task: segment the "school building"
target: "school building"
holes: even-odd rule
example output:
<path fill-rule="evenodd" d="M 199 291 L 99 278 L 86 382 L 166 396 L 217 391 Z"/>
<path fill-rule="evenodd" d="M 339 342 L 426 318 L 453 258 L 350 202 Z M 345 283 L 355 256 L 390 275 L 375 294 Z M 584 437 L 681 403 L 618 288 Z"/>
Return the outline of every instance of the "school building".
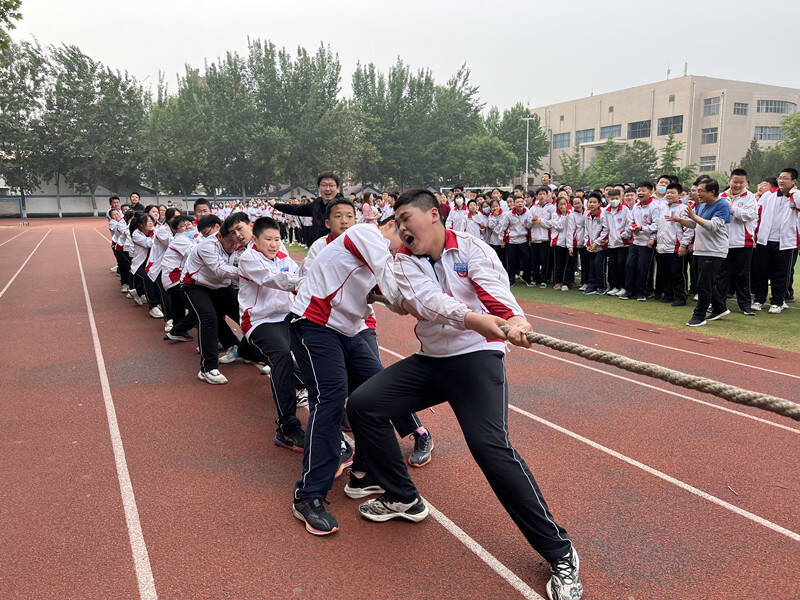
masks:
<path fill-rule="evenodd" d="M 765 148 L 773 146 L 782 139 L 781 118 L 796 111 L 800 98 L 800 89 L 699 76 L 687 75 L 678 78 L 531 109 L 540 118 L 541 126 L 550 140 L 549 154 L 542 161 L 549 171 L 557 175 L 561 168 L 561 153 L 573 151 L 577 143 L 585 166 L 591 163 L 598 149 L 610 136 L 623 144 L 642 139 L 659 151 L 664 147 L 670 130 L 683 145 L 680 166 L 695 164 L 699 172 L 726 171 L 743 157 L 753 137 Z"/>

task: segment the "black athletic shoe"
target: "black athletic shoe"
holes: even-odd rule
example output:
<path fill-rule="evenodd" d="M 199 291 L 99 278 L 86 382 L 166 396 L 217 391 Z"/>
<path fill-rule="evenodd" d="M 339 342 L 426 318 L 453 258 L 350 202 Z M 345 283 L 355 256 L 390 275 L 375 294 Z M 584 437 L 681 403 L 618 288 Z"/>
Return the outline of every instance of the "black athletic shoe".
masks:
<path fill-rule="evenodd" d="M 340 464 L 335 475 L 335 479 L 336 478 L 340 477 L 344 470 L 349 467 L 353 464 L 354 451 L 348 442 L 345 442 L 345 447 L 341 450 L 340 459 Z"/>
<path fill-rule="evenodd" d="M 344 492 L 349 498 L 358 499 L 366 497 L 375 494 L 384 494 L 385 490 L 380 486 L 378 482 L 367 473 L 360 478 L 356 477 L 351 471 L 348 483 L 344 486 Z"/>
<path fill-rule="evenodd" d="M 319 536 L 328 535 L 338 531 L 338 521 L 325 508 L 322 500 L 318 498 L 312 498 L 294 501 L 292 510 L 294 516 L 305 523 L 306 530 L 311 534 Z"/>
<path fill-rule="evenodd" d="M 415 522 L 419 522 L 425 519 L 429 513 L 428 506 L 418 494 L 414 499 L 406 502 L 392 498 L 387 492 L 378 498 L 372 499 L 362 503 L 359 507 L 360 514 L 366 519 L 378 522 L 382 522 L 396 518 L 400 518 Z"/>
<path fill-rule="evenodd" d="M 303 453 L 304 449 L 304 443 L 305 433 L 302 428 L 284 433 L 279 427 L 274 438 L 274 442 L 277 446 L 285 448 L 294 452 Z"/>
<path fill-rule="evenodd" d="M 746 316 L 755 316 L 755 313 L 751 308 L 747 308 L 742 310 L 742 314 Z"/>
<path fill-rule="evenodd" d="M 676 306 L 674 307 L 680 306 L 684 306 L 687 304 L 685 299 L 681 299 L 679 300 L 675 300 L 671 302 L 671 306 Z"/>
<path fill-rule="evenodd" d="M 432 451 L 434 447 L 434 443 L 429 432 L 426 431 L 426 433 L 422 435 L 415 432 L 414 435 L 415 440 L 414 449 L 407 460 L 410 466 L 417 467 L 421 467 L 429 463 L 432 458 Z"/>
<path fill-rule="evenodd" d="M 726 309 L 719 313 L 714 313 L 710 314 L 707 318 L 708 321 L 712 321 L 731 314 L 730 310 Z"/>
<path fill-rule="evenodd" d="M 194 338 L 191 335 L 173 331 L 169 331 L 163 338 L 171 341 L 180 342 L 188 342 L 193 341 Z"/>
<path fill-rule="evenodd" d="M 690 320 L 686 323 L 687 326 L 694 327 L 705 326 L 707 323 L 707 321 L 703 319 L 693 316 L 692 316 Z"/>

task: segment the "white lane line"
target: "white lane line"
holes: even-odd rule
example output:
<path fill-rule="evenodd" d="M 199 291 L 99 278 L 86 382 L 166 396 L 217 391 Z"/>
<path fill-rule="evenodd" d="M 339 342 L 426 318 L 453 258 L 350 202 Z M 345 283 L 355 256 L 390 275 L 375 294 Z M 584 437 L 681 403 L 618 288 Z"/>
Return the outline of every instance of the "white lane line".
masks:
<path fill-rule="evenodd" d="M 53 230 L 49 229 L 42 238 L 37 244 L 16 272 L 11 278 L 2 290 L 0 290 L 0 298 L 2 297 L 13 282 L 26 265 L 33 255 L 49 234 Z"/>
<path fill-rule="evenodd" d="M 540 316 L 528 313 L 524 313 L 530 317 L 571 327 L 590 331 L 606 335 L 624 339 L 630 342 L 639 343 L 683 353 L 689 354 L 695 356 L 719 361 L 738 366 L 745 367 L 791 378 L 800 379 L 800 375 L 793 374 L 728 359 L 717 356 L 705 354 L 685 349 L 657 343 L 639 339 L 634 339 L 629 336 L 619 334 L 603 330 Z"/>
<path fill-rule="evenodd" d="M 521 594 L 526 600 L 546 600 L 538 594 L 513 572 L 444 514 L 432 505 L 429 500 L 425 499 L 432 517 L 498 575 Z M 351 445 L 355 446 L 354 440 L 344 432 L 343 435 Z M 384 351 L 400 358 L 405 358 L 382 347 Z"/>
<path fill-rule="evenodd" d="M 133 489 L 126 461 L 124 449 L 119 429 L 106 368 L 98 334 L 74 227 L 73 235 L 94 349 L 109 429 L 124 511 L 141 600 L 158 600 L 147 549 L 144 539 Z"/>
<path fill-rule="evenodd" d="M 591 447 L 661 479 L 695 495 L 776 532 L 800 543 L 800 534 L 785 528 L 759 516 L 729 503 L 649 466 L 560 426 L 509 403 L 509 408 L 537 422 L 590 446 Z M 386 353 L 401 359 L 406 357 L 382 346 L 378 347 Z"/>
<path fill-rule="evenodd" d="M 110 243 L 111 242 L 110 238 L 107 237 L 98 230 L 95 227 L 94 230 L 99 236 L 105 240 Z"/>
<path fill-rule="evenodd" d="M 27 232 L 25 231 L 22 232 L 17 234 L 4 242 L 0 243 L 0 247 L 12 241 L 18 237 L 19 237 L 25 233 Z"/>
<path fill-rule="evenodd" d="M 588 370 L 656 391 L 693 402 L 708 407 L 751 420 L 800 435 L 800 429 L 793 428 L 786 425 L 733 409 L 695 398 L 664 388 L 626 377 L 612 372 L 573 361 L 559 356 L 532 349 L 525 350 L 553 360 L 564 362 L 573 367 L 577 367 Z"/>

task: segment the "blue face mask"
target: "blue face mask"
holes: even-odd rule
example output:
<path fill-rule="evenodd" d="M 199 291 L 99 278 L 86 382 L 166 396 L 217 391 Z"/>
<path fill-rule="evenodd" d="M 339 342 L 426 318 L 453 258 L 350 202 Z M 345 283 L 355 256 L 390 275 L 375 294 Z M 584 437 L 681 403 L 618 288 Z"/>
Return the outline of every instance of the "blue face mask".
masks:
<path fill-rule="evenodd" d="M 667 187 L 665 186 L 657 186 L 656 190 L 659 195 L 664 195 L 666 192 L 667 191 Z"/>
<path fill-rule="evenodd" d="M 191 231 L 181 232 L 182 234 L 183 235 L 190 239 L 193 239 L 197 233 L 196 231 L 192 230 Z"/>

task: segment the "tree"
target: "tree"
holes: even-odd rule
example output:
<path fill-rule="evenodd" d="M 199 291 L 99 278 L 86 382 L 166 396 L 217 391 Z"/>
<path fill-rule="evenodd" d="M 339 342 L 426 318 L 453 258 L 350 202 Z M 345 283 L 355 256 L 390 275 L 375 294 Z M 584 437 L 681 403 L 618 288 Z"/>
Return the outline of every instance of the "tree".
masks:
<path fill-rule="evenodd" d="M 800 167 L 800 112 L 785 116 L 781 121 L 784 140 L 778 144 L 779 151 L 785 160 L 785 164 L 777 169 L 780 169 L 789 166 L 796 168 Z M 776 171 L 774 176 L 778 176 Z"/>
<path fill-rule="evenodd" d="M 14 21 L 19 21 L 22 17 L 20 10 L 21 0 L 0 0 L 0 61 L 10 58 L 1 54 L 10 47 L 10 38 L 8 31 L 16 28 Z"/>
<path fill-rule="evenodd" d="M 684 187 L 689 187 L 694 179 L 696 174 L 696 164 L 691 164 L 679 168 L 679 155 L 684 146 L 683 142 L 676 140 L 674 133 L 670 130 L 665 146 L 661 151 L 661 160 L 659 168 L 660 173 L 676 175 L 681 183 Z"/>
<path fill-rule="evenodd" d="M 767 177 L 776 177 L 781 168 L 783 168 L 785 160 L 781 149 L 782 143 L 775 147 L 767 150 L 762 149 L 755 138 L 753 138 L 744 156 L 740 161 L 738 166 L 747 172 L 750 189 L 754 191 L 759 183 Z"/>
<path fill-rule="evenodd" d="M 629 183 L 637 183 L 641 181 L 650 180 L 654 179 L 657 175 L 656 171 L 658 166 L 658 156 L 656 150 L 648 143 L 642 140 L 635 140 L 632 144 L 628 146 L 618 160 L 617 167 L 619 175 L 618 181 Z M 614 180 L 610 180 L 602 183 L 604 184 Z"/>
<path fill-rule="evenodd" d="M 593 161 L 585 171 L 587 181 L 589 186 L 594 187 L 599 187 L 611 182 L 618 182 L 622 180 L 618 163 L 620 157 L 624 150 L 624 146 L 613 141 L 613 138 L 609 138 L 598 151 Z"/>
<path fill-rule="evenodd" d="M 7 50 L 2 52 L 4 59 L 0 64 L 0 172 L 10 187 L 20 189 L 24 212 L 25 206 L 25 194 L 37 188 L 45 171 L 41 147 L 39 120 L 42 110 L 42 96 L 46 81 L 45 58 L 39 46 L 24 42 L 20 44 L 10 44 Z"/>
<path fill-rule="evenodd" d="M 560 159 L 562 171 L 555 176 L 555 179 L 560 182 L 571 185 L 575 189 L 584 188 L 588 186 L 588 181 L 584 173 L 582 152 L 580 147 L 577 143 L 572 152 L 561 152 Z"/>
<path fill-rule="evenodd" d="M 459 167 L 461 181 L 468 181 L 478 185 L 493 186 L 508 181 L 515 173 L 517 160 L 507 143 L 494 136 L 483 133 L 467 136 L 462 143 L 456 147 L 456 154 Z"/>
<path fill-rule="evenodd" d="M 528 146 L 529 152 L 529 173 L 537 173 L 542 169 L 541 160 L 549 151 L 549 143 L 546 133 L 542 130 L 539 115 L 533 114 L 521 103 L 517 103 L 512 107 L 504 111 L 497 135 L 500 139 L 508 144 L 511 150 L 517 158 L 517 172 L 523 172 L 525 168 L 526 134 L 526 124 L 523 118 L 533 118 L 529 122 Z"/>

